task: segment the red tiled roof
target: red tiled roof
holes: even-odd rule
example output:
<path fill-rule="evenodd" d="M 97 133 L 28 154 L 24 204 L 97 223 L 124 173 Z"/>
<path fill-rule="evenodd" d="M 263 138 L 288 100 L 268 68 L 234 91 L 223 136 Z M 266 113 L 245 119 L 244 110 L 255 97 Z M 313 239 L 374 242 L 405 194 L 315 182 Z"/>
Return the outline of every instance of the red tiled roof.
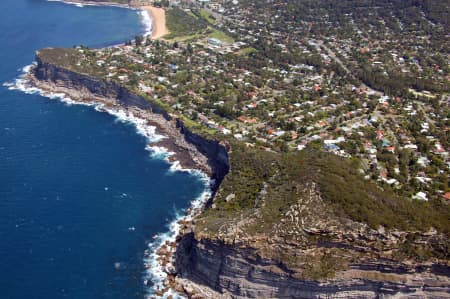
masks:
<path fill-rule="evenodd" d="M 450 192 L 446 192 L 443 196 L 445 200 L 446 199 L 448 202 L 450 199 Z"/>

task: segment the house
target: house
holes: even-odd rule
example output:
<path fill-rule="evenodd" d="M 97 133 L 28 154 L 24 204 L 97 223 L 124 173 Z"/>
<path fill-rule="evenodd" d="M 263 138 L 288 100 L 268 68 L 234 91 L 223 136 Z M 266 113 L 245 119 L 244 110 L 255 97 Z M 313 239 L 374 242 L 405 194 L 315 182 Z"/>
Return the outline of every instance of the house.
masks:
<path fill-rule="evenodd" d="M 169 64 L 169 68 L 172 72 L 176 72 L 177 71 L 179 67 L 177 65 L 173 64 Z"/>
<path fill-rule="evenodd" d="M 406 149 L 412 149 L 416 150 L 418 149 L 417 145 L 413 144 L 407 144 L 403 147 Z"/>
<path fill-rule="evenodd" d="M 222 41 L 218 40 L 220 39 L 212 38 L 208 38 L 208 43 L 215 46 L 220 46 L 222 45 Z"/>
<path fill-rule="evenodd" d="M 324 144 L 324 148 L 327 150 L 333 151 L 337 151 L 340 150 L 339 146 L 338 146 L 335 144 Z"/>
<path fill-rule="evenodd" d="M 443 196 L 443 197 L 446 201 L 450 201 L 450 192 L 446 192 Z"/>
<path fill-rule="evenodd" d="M 412 197 L 414 199 L 425 201 L 428 201 L 428 198 L 426 193 L 422 192 L 419 192 Z"/>
<path fill-rule="evenodd" d="M 301 150 L 305 149 L 306 145 L 302 144 L 300 144 L 297 146 L 297 150 L 299 151 L 303 151 Z"/>
<path fill-rule="evenodd" d="M 248 124 L 255 124 L 257 123 L 257 119 L 255 118 L 249 118 L 245 116 L 239 116 L 237 119 L 242 122 Z"/>
<path fill-rule="evenodd" d="M 395 179 L 393 178 L 391 179 L 385 179 L 385 182 L 390 185 L 396 185 L 400 183 Z"/>
<path fill-rule="evenodd" d="M 418 164 L 423 167 L 427 166 L 429 163 L 429 161 L 427 157 L 424 157 L 422 156 L 418 158 L 417 161 Z"/>
<path fill-rule="evenodd" d="M 386 150 L 392 153 L 393 155 L 395 152 L 395 146 L 389 146 L 385 148 L 387 149 Z"/>
<path fill-rule="evenodd" d="M 388 140 L 384 138 L 382 140 L 382 146 L 385 147 L 385 148 L 390 146 L 391 145 L 389 140 Z"/>
<path fill-rule="evenodd" d="M 378 130 L 376 131 L 377 137 L 377 139 L 380 140 L 384 138 L 384 131 L 382 130 Z"/>

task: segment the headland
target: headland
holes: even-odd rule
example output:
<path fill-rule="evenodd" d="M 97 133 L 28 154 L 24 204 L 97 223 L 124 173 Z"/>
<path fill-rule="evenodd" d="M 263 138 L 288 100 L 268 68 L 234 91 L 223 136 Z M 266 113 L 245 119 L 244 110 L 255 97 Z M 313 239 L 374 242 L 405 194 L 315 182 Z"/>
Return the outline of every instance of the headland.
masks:
<path fill-rule="evenodd" d="M 448 206 L 438 200 L 422 202 L 364 174 L 371 170 L 335 144 L 347 139 L 365 135 L 364 130 L 337 137 L 345 131 L 330 127 L 324 129 L 332 119 L 308 118 L 304 121 L 305 115 L 314 116 L 317 109 L 304 111 L 305 93 L 318 101 L 329 96 L 320 92 L 325 84 L 349 103 L 365 86 L 352 90 L 353 78 L 345 77 L 346 69 L 339 69 L 340 59 L 335 57 L 324 42 L 314 39 L 293 41 L 292 28 L 308 34 L 312 23 L 299 22 L 295 14 L 302 11 L 285 10 L 293 17 L 288 19 L 271 18 L 279 32 L 273 32 L 273 27 L 267 27 L 266 38 L 274 41 L 267 45 L 258 38 L 271 7 L 262 7 L 259 24 L 252 21 L 258 9 L 249 4 L 246 10 L 228 7 L 231 14 L 220 20 L 235 20 L 238 24 L 230 35 L 240 38 L 236 33 L 250 24 L 258 24 L 240 37 L 246 42 L 231 45 L 218 39 L 234 41 L 221 30 L 231 24 L 216 26 L 219 18 L 203 10 L 172 9 L 172 19 L 189 24 L 188 28 L 180 24 L 177 34 L 187 37 L 185 43 L 171 40 L 153 44 L 137 42 L 119 49 L 86 50 L 82 49 L 45 49 L 37 53 L 37 66 L 31 71 L 30 82 L 40 88 L 69 94 L 80 101 L 96 99 L 115 105 L 125 113 L 139 114 L 173 139 L 164 145 L 178 154 L 177 159 L 186 165 L 196 165 L 216 180 L 213 195 L 205 208 L 188 221 L 179 223 L 180 234 L 171 242 L 164 244 L 157 250 L 160 262 L 167 276 L 163 289 L 171 287 L 192 297 L 221 298 L 314 298 L 445 297 L 450 289 L 450 273 L 448 261 Z M 359 100 L 368 102 L 360 109 L 356 103 L 347 108 L 366 118 L 363 122 L 358 115 L 354 120 L 368 129 L 367 138 L 378 139 L 381 123 L 372 124 L 373 117 L 379 118 L 383 113 L 379 104 L 385 100 L 362 96 Z M 348 84 L 332 83 L 339 71 Z M 305 70 L 307 82 L 298 81 L 300 68 Z M 387 147 L 390 140 L 378 141 L 380 148 Z M 319 74 L 330 73 L 328 84 Z M 316 141 L 330 136 L 325 145 Z M 375 98 L 381 95 L 373 90 L 368 91 Z M 248 22 L 243 22 L 240 15 L 246 13 Z M 157 114 L 157 118 L 148 116 L 146 111 Z M 279 75 L 291 71 L 290 78 Z M 298 45 L 303 45 L 303 50 L 297 54 Z M 347 121 L 342 119 L 340 126 L 347 126 Z M 304 93 L 295 93 L 301 85 Z M 365 151 L 362 142 L 358 154 Z M 290 66 L 283 57 L 290 57 Z M 191 130 L 197 124 L 200 131 Z M 285 121 L 277 121 L 277 114 Z M 192 38 L 198 38 L 193 47 Z M 306 127 L 318 121 L 317 126 Z M 296 122 L 305 124 L 301 129 Z"/>

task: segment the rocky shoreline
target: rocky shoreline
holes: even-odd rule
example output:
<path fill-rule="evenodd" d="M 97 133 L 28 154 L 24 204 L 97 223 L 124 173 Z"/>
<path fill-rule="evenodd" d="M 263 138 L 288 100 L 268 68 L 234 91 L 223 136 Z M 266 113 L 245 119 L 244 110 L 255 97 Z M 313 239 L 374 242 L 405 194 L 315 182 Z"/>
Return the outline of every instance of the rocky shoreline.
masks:
<path fill-rule="evenodd" d="M 29 84 L 50 93 L 63 93 L 76 102 L 88 104 L 101 104 L 105 109 L 115 109 L 145 121 L 146 125 L 156 127 L 159 134 L 168 137 L 149 145 L 156 147 L 164 147 L 172 154 L 168 160 L 172 162 L 177 161 L 183 169 L 198 169 L 219 183 L 228 172 L 228 146 L 220 141 L 207 139 L 189 130 L 179 118 L 127 89 L 111 81 L 94 78 L 84 74 L 80 74 L 42 61 L 38 52 L 36 56 L 37 65 L 29 70 L 25 77 Z"/>
<path fill-rule="evenodd" d="M 156 249 L 156 259 L 167 276 L 162 286 L 158 287 L 156 296 L 161 296 L 171 289 L 183 292 L 182 288 L 176 286 L 175 281 L 174 257 L 178 243 L 186 232 L 191 230 L 192 220 L 203 211 L 204 205 L 219 186 L 221 181 L 229 170 L 228 159 L 228 146 L 216 140 L 208 140 L 186 128 L 181 120 L 134 94 L 111 82 L 107 82 L 42 62 L 37 53 L 36 59 L 38 63 L 29 70 L 22 78 L 27 86 L 37 88 L 49 94 L 62 94 L 77 103 L 96 106 L 97 111 L 119 111 L 124 114 L 145 121 L 146 126 L 155 127 L 157 134 L 165 137 L 157 141 L 150 143 L 148 147 L 163 147 L 169 154 L 168 161 L 179 170 L 197 170 L 205 174 L 211 181 L 210 187 L 211 191 L 206 198 L 200 199 L 200 203 L 193 204 L 188 210 L 186 216 L 174 223 L 179 233 Z"/>
<path fill-rule="evenodd" d="M 107 111 L 107 109 L 111 109 L 124 112 L 128 115 L 132 115 L 137 118 L 145 120 L 148 126 L 153 126 L 157 128 L 157 132 L 166 137 L 148 145 L 152 147 L 164 147 L 168 152 L 173 154 L 167 158 L 171 163 L 178 162 L 183 169 L 198 169 L 210 176 L 211 174 L 211 168 L 208 166 L 206 157 L 191 145 L 184 140 L 176 127 L 175 123 L 170 121 L 165 120 L 163 116 L 135 107 L 126 107 L 121 105 L 114 99 L 99 97 L 95 95 L 67 88 L 43 81 L 38 80 L 31 73 L 27 75 L 28 81 L 32 86 L 43 90 L 50 93 L 62 93 L 76 102 L 91 105 L 93 104 L 98 105 L 100 110 Z"/>
<path fill-rule="evenodd" d="M 204 209 L 205 201 L 213 197 L 203 198 L 189 210 L 187 216 L 174 223 L 172 238 L 158 244 L 154 257 L 165 276 L 155 295 L 173 294 L 173 290 L 185 294 L 190 298 L 400 298 L 446 298 L 450 288 L 450 269 L 448 264 L 440 262 L 418 263 L 411 261 L 399 262 L 392 258 L 392 251 L 396 251 L 408 237 L 408 232 L 377 231 L 355 222 L 341 223 L 333 220 L 325 205 L 315 184 L 306 184 L 304 192 L 309 197 L 299 199 L 299 207 L 309 204 L 313 206 L 305 217 L 313 219 L 302 224 L 302 234 L 323 240 L 312 245 L 280 239 L 276 236 L 236 236 L 231 229 L 228 235 L 212 237 L 206 232 L 196 232 L 195 219 Z M 100 103 L 104 109 L 116 109 L 144 120 L 148 126 L 157 127 L 159 132 L 169 137 L 151 145 L 163 146 L 174 152 L 171 162 L 178 161 L 182 167 L 201 170 L 215 182 L 212 186 L 212 197 L 230 168 L 228 155 L 229 146 L 217 140 L 209 140 L 185 127 L 180 119 L 142 97 L 113 82 L 69 70 L 42 59 L 37 52 L 37 65 L 29 71 L 26 79 L 32 85 L 49 92 L 64 93 L 77 102 L 90 103 Z M 288 266 L 269 256 L 262 254 L 263 249 L 274 249 L 299 258 L 317 258 L 334 251 L 342 250 L 356 258 L 344 267 L 338 267 L 335 278 L 319 280 L 305 279 L 298 275 L 304 270 L 301 265 L 297 268 Z M 445 240 L 434 231 L 416 236 L 420 244 L 437 243 L 445 247 Z M 290 207 L 296 217 L 290 216 L 283 220 L 285 224 L 291 222 L 298 224 L 296 205 Z M 377 244 L 378 240 L 383 243 L 381 252 Z"/>

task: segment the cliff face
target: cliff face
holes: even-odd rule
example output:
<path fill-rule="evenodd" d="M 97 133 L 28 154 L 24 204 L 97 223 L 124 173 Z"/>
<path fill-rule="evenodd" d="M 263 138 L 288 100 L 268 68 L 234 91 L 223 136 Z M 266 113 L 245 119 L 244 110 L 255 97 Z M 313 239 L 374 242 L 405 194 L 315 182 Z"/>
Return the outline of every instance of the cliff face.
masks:
<path fill-rule="evenodd" d="M 125 88 L 113 82 L 100 79 L 66 69 L 42 60 L 38 53 L 36 56 L 37 65 L 34 71 L 35 78 L 42 81 L 52 82 L 59 86 L 76 90 L 87 95 L 91 94 L 100 97 L 115 99 L 121 104 L 126 107 L 134 106 L 144 110 L 150 109 L 155 113 L 163 115 L 168 120 L 172 119 L 167 112 L 152 104 L 148 101 L 130 92 Z"/>
<path fill-rule="evenodd" d="M 176 266 L 178 282 L 191 297 L 232 298 L 360 298 L 447 298 L 450 291 L 448 276 L 449 270 L 448 266 L 428 265 L 415 266 L 395 263 L 391 261 L 382 259 L 366 263 L 358 263 L 352 264 L 344 271 L 338 272 L 335 278 L 327 280 L 307 280 L 296 277 L 296 273 L 282 264 L 271 259 L 264 259 L 257 252 L 258 250 L 247 245 L 226 244 L 222 241 L 209 239 L 196 239 L 193 233 L 184 235 L 178 245 L 176 255 Z"/>
<path fill-rule="evenodd" d="M 221 225 L 219 232 L 211 232 L 211 226 L 202 225 L 204 218 L 198 217 L 194 226 L 187 228 L 177 247 L 175 255 L 175 271 L 178 283 L 188 294 L 213 298 L 447 298 L 450 291 L 450 268 L 446 257 L 448 253 L 448 237 L 433 230 L 426 232 L 414 232 L 382 228 L 374 229 L 365 224 L 347 219 L 343 220 L 335 214 L 321 197 L 320 190 L 315 183 L 304 183 L 302 194 L 298 198 L 298 203 L 290 205 L 285 214 L 272 228 L 267 228 L 262 232 L 247 233 L 245 228 L 262 215 L 256 208 L 253 213 L 238 217 Z M 424 257 L 432 250 L 441 252 L 442 259 Z M 414 247 L 415 253 L 423 253 L 419 260 L 406 256 Z M 221 221 L 221 215 L 216 214 L 216 221 Z"/>
<path fill-rule="evenodd" d="M 37 83 L 42 82 L 50 83 L 55 91 L 72 92 L 72 96 L 75 96 L 82 100 L 88 100 L 94 97 L 106 99 L 112 99 L 121 106 L 127 108 L 137 107 L 142 110 L 150 111 L 157 116 L 161 116 L 162 120 L 159 118 L 155 118 L 155 124 L 172 138 L 171 150 L 183 152 L 192 156 L 191 158 L 199 163 L 208 164 L 200 169 L 207 171 L 216 182 L 215 186 L 218 186 L 229 170 L 228 155 L 228 151 L 227 146 L 216 140 L 209 140 L 193 132 L 187 128 L 181 120 L 176 119 L 165 110 L 150 102 L 144 98 L 135 94 L 124 87 L 114 82 L 75 72 L 47 61 L 40 56 L 38 51 L 36 57 L 37 65 L 33 71 L 33 75 Z M 188 166 L 197 166 L 188 163 Z"/>
<path fill-rule="evenodd" d="M 229 166 L 228 146 L 223 144 L 216 140 L 208 140 L 201 136 L 193 132 L 187 128 L 181 120 L 177 120 L 177 126 L 180 130 L 187 142 L 195 145 L 200 152 L 206 156 L 208 160 L 208 164 L 214 165 L 215 171 L 212 177 L 214 181 L 214 186 L 213 190 L 216 190 L 225 176 L 229 172 L 230 164 Z"/>
<path fill-rule="evenodd" d="M 265 229 L 265 235 L 246 234 L 246 227 L 252 227 L 253 231 L 261 224 L 268 225 L 267 221 L 258 220 L 271 208 L 265 207 L 271 196 L 270 189 L 263 187 L 250 213 L 222 223 L 224 218 L 220 209 L 215 212 L 219 229 L 217 234 L 210 234 L 211 230 L 199 225 L 202 219 L 196 219 L 196 226 L 187 225 L 179 240 L 173 260 L 175 268 L 172 273 L 178 286 L 192 297 L 225 298 L 447 298 L 450 291 L 450 269 L 447 263 L 429 261 L 420 263 L 406 260 L 402 262 L 393 258 L 410 236 L 407 232 L 391 232 L 377 231 L 353 222 L 342 223 L 325 204 L 315 186 L 301 183 L 294 186 L 296 198 L 280 210 L 283 216 Z M 74 71 L 43 59 L 38 53 L 36 57 L 37 63 L 32 75 L 37 85 L 46 84 L 54 91 L 70 92 L 81 100 L 94 98 L 111 99 L 130 110 L 134 107 L 147 111 L 152 111 L 160 128 L 175 140 L 173 144 L 181 152 L 188 152 L 192 159 L 207 165 L 211 176 L 216 182 L 214 190 L 218 189 L 221 182 L 230 170 L 229 147 L 217 140 L 207 139 L 193 132 L 171 114 L 118 84 Z M 412 238 L 413 245 L 438 243 L 444 255 L 448 255 L 448 244 L 442 236 L 431 233 Z M 232 194 L 219 189 L 226 201 L 232 201 L 238 190 L 231 190 Z M 281 174 L 275 173 L 267 177 L 267 181 L 277 178 Z M 317 275 L 322 278 L 304 278 Z"/>

